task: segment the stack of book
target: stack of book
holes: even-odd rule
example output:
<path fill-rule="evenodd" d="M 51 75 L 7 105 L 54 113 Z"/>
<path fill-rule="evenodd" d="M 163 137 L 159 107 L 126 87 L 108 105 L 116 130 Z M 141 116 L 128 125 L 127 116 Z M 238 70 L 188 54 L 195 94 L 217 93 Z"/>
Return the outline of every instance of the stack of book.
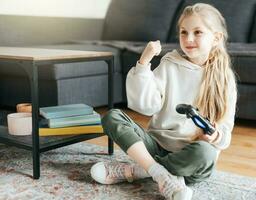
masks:
<path fill-rule="evenodd" d="M 99 133 L 104 133 L 101 124 L 101 118 L 99 114 L 94 111 L 92 107 L 85 104 L 69 104 L 67 105 L 53 106 L 40 108 L 40 115 L 42 116 L 39 123 L 40 128 L 39 129 L 39 136 L 47 136 L 66 135 L 76 134 Z"/>

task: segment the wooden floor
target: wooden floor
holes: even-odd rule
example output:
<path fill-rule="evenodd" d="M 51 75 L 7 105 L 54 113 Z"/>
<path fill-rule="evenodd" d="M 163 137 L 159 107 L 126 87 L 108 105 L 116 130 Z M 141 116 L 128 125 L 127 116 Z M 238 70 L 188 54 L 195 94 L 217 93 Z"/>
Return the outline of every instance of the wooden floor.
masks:
<path fill-rule="evenodd" d="M 230 172 L 253 177 L 256 177 L 256 121 L 238 120 L 240 121 L 236 121 L 232 136 L 232 142 L 230 147 L 226 150 L 222 151 L 219 159 L 217 165 L 217 169 Z M 149 117 L 144 116 L 137 113 L 127 109 L 123 110 L 135 121 L 145 128 L 147 128 L 149 120 Z M 107 146 L 107 137 L 106 136 L 98 138 L 91 140 L 86 141 L 88 142 L 104 146 Z M 106 108 L 100 108 L 96 110 L 102 114 L 106 113 Z M 114 148 L 119 148 L 116 144 Z"/>

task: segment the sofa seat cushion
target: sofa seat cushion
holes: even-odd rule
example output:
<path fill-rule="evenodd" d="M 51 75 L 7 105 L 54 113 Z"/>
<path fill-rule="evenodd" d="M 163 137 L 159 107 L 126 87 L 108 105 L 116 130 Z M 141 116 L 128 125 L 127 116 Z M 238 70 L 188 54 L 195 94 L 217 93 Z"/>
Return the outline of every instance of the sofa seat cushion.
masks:
<path fill-rule="evenodd" d="M 237 110 L 236 115 L 240 118 L 245 119 L 256 120 L 256 109 L 255 105 L 256 99 L 256 89 L 255 85 L 249 84 L 238 84 L 238 93 Z"/>
<path fill-rule="evenodd" d="M 107 63 L 103 61 L 94 61 L 90 62 L 79 62 L 75 63 L 55 64 L 51 64 L 39 67 L 39 78 L 45 80 L 56 80 L 68 78 L 105 74 L 108 72 Z M 115 65 L 114 71 L 121 74 L 120 54 L 120 50 L 116 48 L 108 46 L 99 45 L 91 44 L 80 44 L 67 44 L 59 45 L 39 46 L 36 48 L 60 49 L 76 50 L 91 51 L 108 51 L 113 52 L 114 56 L 114 67 Z M 14 76 L 18 77 L 22 76 L 23 78 L 27 74 L 22 70 L 20 70 L 20 67 L 15 64 L 11 64 L 6 62 L 0 61 L 0 72 L 1 76 Z"/>
<path fill-rule="evenodd" d="M 140 41 L 157 40 L 166 41 L 168 34 L 170 26 L 172 23 L 177 9 L 181 2 L 181 0 L 161 0 L 161 4 L 158 0 L 112 0 L 107 13 L 104 24 L 102 39 L 105 40 L 121 40 Z"/>
<path fill-rule="evenodd" d="M 181 7 L 180 11 L 177 14 L 179 17 L 181 13 L 186 6 L 191 5 L 192 5 L 199 2 L 201 3 L 205 3 L 210 4 L 216 7 L 222 14 L 226 20 L 229 36 L 229 41 L 232 42 L 248 42 L 251 29 L 251 26 L 253 22 L 254 13 L 256 4 L 256 0 L 246 0 L 245 2 L 241 2 L 241 0 L 199 0 L 201 1 L 195 0 L 185 0 Z M 177 41 L 177 31 L 174 29 L 177 27 L 172 27 L 172 29 L 170 33 L 171 34 L 168 41 L 173 42 Z M 177 17 L 176 21 L 176 25 L 177 23 L 178 17 Z"/>
<path fill-rule="evenodd" d="M 241 43 L 230 43 L 228 46 L 228 50 L 231 56 L 232 62 L 232 64 L 237 76 L 238 82 L 242 83 L 251 84 L 256 84 L 256 80 L 255 76 L 256 72 L 256 43 L 247 43 L 249 44 Z"/>

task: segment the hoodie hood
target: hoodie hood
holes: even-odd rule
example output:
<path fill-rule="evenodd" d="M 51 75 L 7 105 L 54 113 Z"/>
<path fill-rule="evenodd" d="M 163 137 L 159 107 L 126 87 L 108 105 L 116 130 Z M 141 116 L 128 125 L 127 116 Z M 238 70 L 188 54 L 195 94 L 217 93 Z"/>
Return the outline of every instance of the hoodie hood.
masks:
<path fill-rule="evenodd" d="M 202 67 L 189 61 L 184 57 L 184 52 L 183 54 L 181 50 L 173 50 L 173 51 L 168 53 L 164 56 L 162 57 L 161 61 L 162 61 L 166 60 L 179 65 L 180 66 L 195 70 L 198 70 L 203 69 Z"/>

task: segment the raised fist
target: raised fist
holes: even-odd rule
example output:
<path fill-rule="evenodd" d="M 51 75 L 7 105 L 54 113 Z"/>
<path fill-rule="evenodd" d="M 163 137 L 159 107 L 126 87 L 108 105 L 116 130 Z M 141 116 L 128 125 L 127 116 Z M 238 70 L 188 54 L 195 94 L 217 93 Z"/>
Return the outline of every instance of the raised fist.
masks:
<path fill-rule="evenodd" d="M 139 63 L 140 63 L 144 65 L 148 65 L 154 56 L 156 56 L 160 54 L 161 50 L 161 45 L 159 40 L 155 41 L 150 41 L 145 48 L 140 58 Z"/>
<path fill-rule="evenodd" d="M 159 55 L 161 51 L 161 45 L 159 40 L 155 41 L 150 41 L 147 45 L 144 51 L 147 51 L 155 56 Z"/>

